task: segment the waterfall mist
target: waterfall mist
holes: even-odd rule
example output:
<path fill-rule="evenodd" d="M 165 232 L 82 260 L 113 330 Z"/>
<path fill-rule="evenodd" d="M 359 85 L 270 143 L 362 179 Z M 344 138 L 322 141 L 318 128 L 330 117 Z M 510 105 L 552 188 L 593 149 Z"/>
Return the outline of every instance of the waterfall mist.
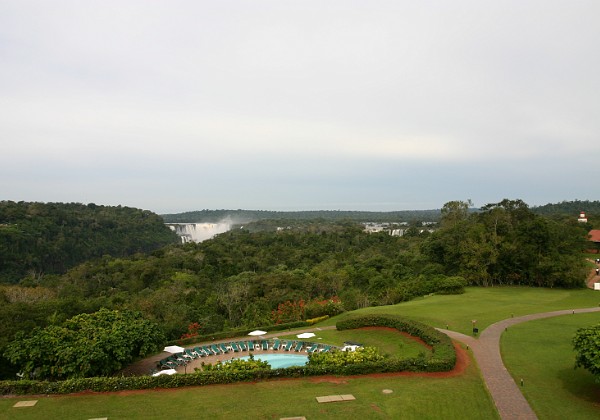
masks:
<path fill-rule="evenodd" d="M 183 243 L 192 242 L 201 242 L 205 240 L 213 238 L 215 235 L 229 231 L 232 225 L 232 221 L 222 221 L 215 223 L 165 223 L 168 227 L 181 237 Z"/>

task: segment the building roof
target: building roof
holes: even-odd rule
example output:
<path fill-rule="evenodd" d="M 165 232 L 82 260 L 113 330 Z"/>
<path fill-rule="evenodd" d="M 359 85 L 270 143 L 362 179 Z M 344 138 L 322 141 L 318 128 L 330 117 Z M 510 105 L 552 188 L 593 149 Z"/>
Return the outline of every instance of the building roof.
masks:
<path fill-rule="evenodd" d="M 591 230 L 588 235 L 589 235 L 589 240 L 595 242 L 600 242 L 600 230 L 596 230 L 598 229 L 594 230 Z"/>

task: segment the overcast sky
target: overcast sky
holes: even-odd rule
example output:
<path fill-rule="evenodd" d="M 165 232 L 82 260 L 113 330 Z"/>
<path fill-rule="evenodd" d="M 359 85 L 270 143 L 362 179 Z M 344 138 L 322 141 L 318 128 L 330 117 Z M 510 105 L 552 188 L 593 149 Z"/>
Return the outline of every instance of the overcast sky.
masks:
<path fill-rule="evenodd" d="M 448 201 L 472 199 L 476 207 L 508 198 L 525 200 L 530 206 L 576 199 L 600 200 L 600 0 L 435 1 L 275 0 L 92 1 L 0 0 L 0 200 L 77 202 L 138 207 L 161 213 L 230 208 L 281 210 L 335 209 L 384 211 L 439 208 Z"/>

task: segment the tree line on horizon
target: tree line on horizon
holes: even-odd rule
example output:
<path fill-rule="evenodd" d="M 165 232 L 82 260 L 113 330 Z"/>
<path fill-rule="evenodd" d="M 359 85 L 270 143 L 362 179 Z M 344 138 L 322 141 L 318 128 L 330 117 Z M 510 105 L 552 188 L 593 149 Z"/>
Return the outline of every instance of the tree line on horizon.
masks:
<path fill-rule="evenodd" d="M 283 322 L 369 306 L 393 304 L 431 293 L 455 293 L 467 285 L 489 286 L 514 285 L 541 287 L 583 287 L 587 272 L 582 253 L 588 245 L 586 236 L 591 224 L 578 223 L 575 216 L 549 217 L 536 214 L 522 200 L 505 200 L 484 206 L 477 212 L 472 212 L 470 202 L 456 201 L 446 203 L 440 211 L 440 223 L 434 232 L 410 227 L 402 238 L 382 233 L 366 233 L 360 224 L 351 220 L 333 221 L 313 220 L 295 224 L 293 229 L 251 232 L 247 229 L 236 229 L 201 243 L 172 243 L 158 248 L 152 238 L 147 245 L 155 250 L 144 253 L 105 255 L 85 261 L 62 274 L 25 275 L 18 284 L 0 286 L 0 352 L 8 346 L 19 332 L 26 336 L 48 326 L 59 326 L 78 314 L 96 312 L 102 309 L 134 311 L 157 326 L 166 339 L 174 340 L 188 333 L 188 325 L 196 324 L 196 332 L 204 334 L 239 328 Z M 154 219 L 151 214 L 145 214 L 116 211 L 112 217 L 123 218 L 114 225 L 126 224 L 131 218 Z M 11 376 L 16 368 L 3 359 L 0 375 Z"/>
<path fill-rule="evenodd" d="M 409 210 L 385 212 L 361 211 L 335 210 L 288 211 L 250 210 L 228 210 L 224 209 L 216 210 L 206 209 L 202 210 L 171 214 L 161 214 L 166 223 L 215 223 L 228 220 L 235 224 L 242 224 L 266 220 L 295 221 L 306 221 L 311 220 L 332 221 L 349 220 L 357 222 L 403 222 L 426 221 L 438 221 L 440 216 L 440 210 Z"/>
<path fill-rule="evenodd" d="M 294 220 L 303 221 L 319 219 L 325 221 L 350 220 L 360 222 L 383 222 L 398 223 L 403 222 L 412 223 L 432 221 L 439 221 L 442 213 L 442 209 L 387 211 L 359 211 L 337 210 L 287 211 L 282 211 L 231 209 L 205 209 L 201 210 L 160 215 L 166 223 L 215 223 L 230 219 L 235 224 L 241 224 L 265 220 Z M 581 210 L 591 215 L 600 215 L 600 201 L 580 200 L 573 200 L 530 207 L 530 210 L 535 214 L 558 217 L 578 214 Z M 470 207 L 469 212 L 478 212 L 482 209 Z"/>

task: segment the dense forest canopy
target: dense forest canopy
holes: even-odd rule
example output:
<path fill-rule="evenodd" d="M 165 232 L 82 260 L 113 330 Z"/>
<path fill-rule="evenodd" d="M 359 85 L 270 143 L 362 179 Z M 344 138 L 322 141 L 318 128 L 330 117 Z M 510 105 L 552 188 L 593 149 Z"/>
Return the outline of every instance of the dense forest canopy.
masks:
<path fill-rule="evenodd" d="M 88 260 L 106 255 L 121 257 L 140 252 L 148 252 L 177 241 L 176 235 L 164 225 L 163 220 L 157 215 L 149 211 L 126 207 L 71 203 L 49 203 L 0 201 L 0 283 L 17 283 L 24 275 L 39 276 L 45 274 L 62 274 L 68 269 Z"/>
<path fill-rule="evenodd" d="M 324 221 L 331 221 L 350 220 L 358 222 L 403 222 L 426 221 L 438 221 L 440 217 L 440 210 L 411 210 L 387 212 L 352 211 L 327 211 L 323 210 L 317 211 L 277 211 L 239 210 L 208 210 L 194 211 L 175 214 L 162 214 L 163 219 L 168 223 L 215 223 L 228 220 L 235 224 L 240 224 L 264 220 L 311 220 L 320 219 Z"/>
<path fill-rule="evenodd" d="M 441 216 L 441 209 L 419 210 L 407 210 L 386 212 L 364 211 L 343 211 L 339 210 L 333 211 L 320 210 L 314 211 L 280 211 L 246 210 L 239 209 L 235 210 L 210 210 L 203 210 L 161 215 L 166 223 L 216 223 L 227 220 L 235 224 L 242 224 L 264 220 L 297 221 L 316 220 L 331 221 L 350 220 L 358 222 L 389 222 L 394 223 L 405 222 L 410 223 L 434 221 L 439 221 Z M 590 216 L 600 216 L 600 201 L 576 200 L 532 207 L 530 210 L 534 213 L 549 216 L 576 216 L 580 211 L 584 211 Z M 480 209 L 469 206 L 469 212 L 478 212 Z"/>
<path fill-rule="evenodd" d="M 559 203 L 551 204 L 550 203 L 542 206 L 537 206 L 532 208 L 532 211 L 537 214 L 546 215 L 576 215 L 583 210 L 589 216 L 600 216 L 600 201 L 578 200 L 572 201 L 564 201 Z"/>
<path fill-rule="evenodd" d="M 488 204 L 474 213 L 469 202 L 455 201 L 447 203 L 440 211 L 440 221 L 433 232 L 413 226 L 402 236 L 392 236 L 385 232 L 366 233 L 360 223 L 351 220 L 331 221 L 324 220 L 294 221 L 290 229 L 253 231 L 238 228 L 201 243 L 170 244 L 145 253 L 104 255 L 77 265 L 60 275 L 25 276 L 19 285 L 0 286 L 0 352 L 16 361 L 14 354 L 4 352 L 18 334 L 23 341 L 31 331 L 50 326 L 63 327 L 70 318 L 82 313 L 94 313 L 102 309 L 133 311 L 158 327 L 167 339 L 176 339 L 189 332 L 188 326 L 193 325 L 195 333 L 211 333 L 230 329 L 261 326 L 321 316 L 373 305 L 393 304 L 431 293 L 459 293 L 465 285 L 523 285 L 541 287 L 583 287 L 587 272 L 582 255 L 587 245 L 587 233 L 591 225 L 577 222 L 577 214 L 566 217 L 549 217 L 535 213 L 520 199 Z M 44 226 L 54 232 L 53 220 L 60 226 L 79 226 L 83 233 L 92 216 L 80 205 L 63 205 L 77 209 L 85 221 L 61 223 L 63 206 L 41 207 L 51 214 L 40 213 L 42 222 L 31 221 L 42 232 Z M 161 220 L 154 215 L 140 210 L 120 208 L 130 218 L 136 220 Z M 127 234 L 97 221 L 105 239 L 117 234 L 135 236 L 141 233 L 135 230 Z M 16 368 L 4 359 L 0 361 L 0 375 L 13 376 Z M 86 238 L 75 238 L 71 246 L 75 245 Z M 3 224 L 11 227 L 14 222 L 4 219 Z M 6 234 L 3 240 L 20 239 Z M 170 231 L 164 242 L 172 242 Z M 9 250 L 15 243 L 5 242 Z M 40 258 L 31 247 L 33 257 Z"/>

